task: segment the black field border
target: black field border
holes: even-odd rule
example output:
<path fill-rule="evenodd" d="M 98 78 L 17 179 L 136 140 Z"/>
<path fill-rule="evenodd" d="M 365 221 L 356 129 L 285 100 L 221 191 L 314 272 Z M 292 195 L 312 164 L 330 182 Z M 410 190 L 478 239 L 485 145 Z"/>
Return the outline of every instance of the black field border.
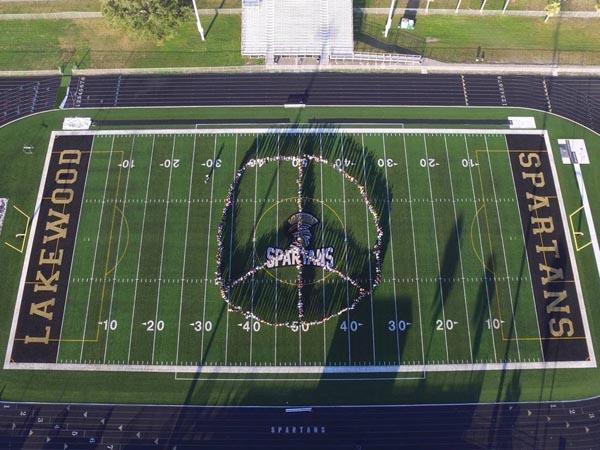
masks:
<path fill-rule="evenodd" d="M 588 348 L 589 329 L 584 322 L 584 304 L 574 256 L 570 243 L 571 236 L 566 232 L 566 221 L 562 212 L 564 206 L 558 179 L 553 168 L 553 156 L 551 148 L 545 136 L 535 135 L 507 135 L 506 138 L 511 170 L 518 202 L 523 234 L 532 283 L 544 361 L 589 361 L 593 358 L 591 346 Z M 530 211 L 536 200 L 527 195 L 539 197 L 538 207 Z M 547 231 L 543 232 L 542 223 L 546 223 Z M 556 279 L 546 281 L 555 274 Z M 547 199 L 548 205 L 543 204 L 543 199 Z"/>
<path fill-rule="evenodd" d="M 305 375 L 307 379 L 320 379 L 326 375 L 342 375 L 341 381 L 352 375 L 353 380 L 372 380 L 375 375 L 383 375 L 376 379 L 395 380 L 398 373 L 418 373 L 422 375 L 426 372 L 544 369 L 567 368 L 586 368 L 597 367 L 576 265 L 574 265 L 576 284 L 587 344 L 591 356 L 589 360 L 552 361 L 536 362 L 443 364 L 429 364 L 370 366 L 192 366 L 91 364 L 44 362 L 12 362 L 10 359 L 21 300 L 22 289 L 20 289 L 14 316 L 8 350 L 4 365 L 4 369 L 47 370 L 71 370 L 133 372 L 153 372 L 181 374 L 194 374 L 194 380 L 201 374 L 208 375 L 211 380 L 236 381 L 247 381 L 298 379 L 290 376 Z M 209 135 L 251 133 L 255 134 L 274 133 L 293 133 L 304 134 L 330 132 L 342 133 L 387 134 L 412 134 L 483 135 L 535 135 L 544 138 L 547 148 L 552 151 L 547 130 L 503 129 L 404 128 L 389 127 L 373 128 L 355 126 L 351 127 L 327 128 L 251 127 L 245 126 L 238 128 L 174 129 L 108 130 L 88 131 L 56 131 L 52 133 L 43 179 L 45 181 L 50 159 L 50 152 L 55 140 L 63 136 L 93 137 L 97 135 L 112 136 L 130 136 L 200 134 Z M 554 159 L 550 158 L 551 169 L 556 185 L 562 221 L 567 222 Z M 29 240 L 26 264 L 30 259 L 34 229 Z M 571 240 L 566 239 L 571 260 L 575 261 Z M 21 281 L 25 279 L 26 272 L 24 267 Z M 41 183 L 39 198 L 43 195 Z"/>
<path fill-rule="evenodd" d="M 94 136 L 90 134 L 72 136 L 53 134 L 49 145 L 35 209 L 35 218 L 29 237 L 27 253 L 22 272 L 5 363 L 56 363 L 62 326 L 62 322 L 75 246 L 77 231 Z"/>

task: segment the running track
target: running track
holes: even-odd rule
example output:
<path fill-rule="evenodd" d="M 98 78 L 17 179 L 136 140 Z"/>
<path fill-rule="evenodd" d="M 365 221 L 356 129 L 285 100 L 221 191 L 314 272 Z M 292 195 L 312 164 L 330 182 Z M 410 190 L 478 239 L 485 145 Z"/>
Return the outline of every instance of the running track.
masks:
<path fill-rule="evenodd" d="M 0 403 L 0 448 L 106 448 L 110 449 L 147 448 L 181 449 L 186 448 L 326 448 L 363 449 L 380 448 L 493 449 L 508 448 L 560 449 L 567 448 L 596 449 L 600 447 L 600 399 L 567 403 L 551 403 L 359 408 L 314 408 L 312 412 L 288 413 L 282 408 L 228 408 L 30 404 Z M 600 132 L 600 78 L 559 78 L 504 76 L 416 75 L 320 73 L 316 74 L 280 74 L 153 76 L 84 76 L 72 78 L 67 107 L 251 105 L 281 105 L 301 95 L 309 105 L 427 105 L 450 106 L 521 106 L 557 113 Z M 38 102 L 41 80 L 24 79 L 4 91 L 0 82 L 0 123 L 52 107 L 51 102 Z M 57 88 L 57 81 L 49 80 L 47 88 L 47 99 Z M 20 97 L 17 92 L 24 89 L 27 94 Z"/>
<path fill-rule="evenodd" d="M 303 97 L 308 105 L 425 105 L 448 106 L 502 106 L 527 107 L 552 112 L 564 116 L 600 132 L 600 78 L 548 77 L 523 76 L 425 75 L 322 73 L 298 74 L 215 74 L 151 76 L 124 75 L 73 77 L 66 107 L 160 106 L 255 105 L 281 105 L 293 98 Z"/>

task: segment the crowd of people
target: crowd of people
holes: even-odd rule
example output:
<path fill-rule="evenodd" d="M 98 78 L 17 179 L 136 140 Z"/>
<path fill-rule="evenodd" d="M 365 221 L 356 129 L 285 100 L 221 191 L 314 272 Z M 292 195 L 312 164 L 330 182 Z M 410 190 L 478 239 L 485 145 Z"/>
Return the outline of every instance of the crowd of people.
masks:
<path fill-rule="evenodd" d="M 236 311 L 242 313 L 246 319 L 256 321 L 278 327 L 297 328 L 299 324 L 318 325 L 324 322 L 356 308 L 362 299 L 372 294 L 373 290 L 381 283 L 382 252 L 384 231 L 380 223 L 380 217 L 369 199 L 366 187 L 340 166 L 332 164 L 322 156 L 308 155 L 300 156 L 272 156 L 250 160 L 235 172 L 234 179 L 229 188 L 222 212 L 222 217 L 217 230 L 217 248 L 215 281 L 219 287 L 221 296 L 227 304 L 230 311 Z M 297 203 L 298 213 L 303 211 L 303 189 L 305 169 L 310 162 L 326 165 L 333 168 L 347 180 L 356 186 L 376 226 L 376 241 L 372 251 L 374 260 L 373 274 L 369 286 L 363 286 L 347 274 L 343 273 L 334 267 L 323 267 L 323 270 L 331 272 L 357 289 L 357 295 L 347 306 L 329 316 L 308 322 L 304 320 L 305 308 L 303 291 L 305 285 L 303 265 L 304 258 L 313 259 L 302 245 L 294 242 L 301 254 L 296 266 L 297 272 L 296 280 L 298 320 L 288 321 L 277 323 L 271 323 L 255 315 L 253 311 L 248 311 L 231 301 L 232 291 L 237 285 L 255 277 L 257 273 L 267 268 L 267 261 L 252 268 L 238 278 L 231 280 L 230 267 L 228 280 L 224 279 L 223 273 L 224 237 L 226 226 L 230 216 L 233 228 L 233 209 L 235 202 L 235 194 L 239 186 L 241 178 L 249 167 L 261 166 L 274 162 L 289 162 L 299 170 L 296 178 L 297 190 Z"/>

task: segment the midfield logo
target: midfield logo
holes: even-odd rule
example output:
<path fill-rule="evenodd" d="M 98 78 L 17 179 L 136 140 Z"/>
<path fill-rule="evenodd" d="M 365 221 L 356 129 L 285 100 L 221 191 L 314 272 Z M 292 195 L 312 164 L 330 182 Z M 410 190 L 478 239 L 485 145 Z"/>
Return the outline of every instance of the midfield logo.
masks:
<path fill-rule="evenodd" d="M 333 247 L 327 247 L 315 249 L 308 248 L 312 239 L 312 227 L 319 223 L 319 220 L 311 214 L 304 212 L 298 212 L 289 217 L 287 221 L 288 225 L 288 234 L 291 238 L 291 242 L 287 249 L 268 247 L 266 251 L 267 268 L 294 266 L 299 266 L 302 257 L 302 265 L 309 266 L 334 268 Z"/>

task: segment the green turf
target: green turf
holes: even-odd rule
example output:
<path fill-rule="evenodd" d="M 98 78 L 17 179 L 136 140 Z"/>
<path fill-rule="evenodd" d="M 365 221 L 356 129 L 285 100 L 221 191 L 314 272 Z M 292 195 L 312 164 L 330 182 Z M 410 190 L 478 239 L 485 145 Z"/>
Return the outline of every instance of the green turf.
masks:
<path fill-rule="evenodd" d="M 504 135 L 483 136 L 319 134 L 309 136 L 248 135 L 125 137 L 97 136 L 94 141 L 66 311 L 58 362 L 158 365 L 282 365 L 371 365 L 541 361 L 538 327 L 530 288 L 512 298 L 520 283 L 530 280 Z M 358 308 L 322 324 L 307 326 L 342 311 L 357 295 L 356 288 L 328 275 L 324 283 L 322 270 L 307 267 L 305 276 L 315 284 L 306 291 L 306 314 L 299 320 L 297 309 L 296 269 L 262 272 L 232 291 L 232 303 L 270 323 L 307 322 L 306 331 L 271 327 L 227 310 L 214 283 L 217 226 L 222 217 L 221 208 L 237 166 L 250 158 L 314 153 L 332 161 L 344 161 L 348 172 L 366 186 L 377 210 L 387 239 L 381 287 L 362 301 Z M 289 241 L 282 223 L 297 210 L 296 170 L 289 161 L 248 168 L 238 187 L 234 217 L 226 216 L 231 243 L 224 246 L 224 275 L 235 280 L 265 260 L 266 248 L 276 243 L 285 248 Z M 323 228 L 315 230 L 313 248 L 335 247 L 336 267 L 370 289 L 374 271 L 369 253 L 375 242 L 375 224 L 355 185 L 344 179 L 331 166 L 309 163 L 303 181 L 303 208 L 320 218 Z M 497 330 L 487 324 L 495 319 L 503 321 Z M 399 321 L 411 324 L 400 332 Z"/>
<path fill-rule="evenodd" d="M 237 404 L 242 403 L 348 403 L 382 402 L 386 403 L 463 400 L 575 398 L 597 394 L 599 386 L 590 380 L 596 379 L 597 369 L 553 370 L 428 373 L 425 379 L 374 382 L 333 381 L 324 376 L 313 381 L 305 380 L 266 382 L 219 381 L 204 377 L 197 381 L 175 380 L 173 375 L 147 374 L 108 374 L 104 373 L 5 371 L 0 372 L 4 399 L 14 399 L 112 401 L 140 401 Z M 433 128 L 437 118 L 497 118 L 524 113 L 520 110 L 447 108 L 328 109 L 324 108 L 308 109 L 299 114 L 281 109 L 265 109 L 251 111 L 247 109 L 124 110 L 78 111 L 96 118 L 143 118 L 180 117 L 213 118 L 288 117 L 302 122 L 314 117 L 360 117 L 402 118 L 427 117 Z M 63 116 L 70 112 L 52 112 L 26 119 L 5 127 L 0 131 L 5 149 L 0 158 L 5 169 L 0 176 L 3 193 L 13 203 L 30 212 L 33 208 L 49 131 L 58 128 Z M 187 211 L 185 203 L 171 203 L 168 217 L 164 215 L 165 205 L 157 202 L 147 204 L 153 220 L 147 221 L 144 236 L 151 236 L 142 244 L 146 249 L 142 263 L 149 276 L 159 272 L 160 249 L 165 224 L 178 230 L 184 230 Z M 127 157 L 133 147 L 136 168 L 131 171 L 128 197 L 137 194 L 145 196 L 145 181 L 150 180 L 150 198 L 157 199 L 165 198 L 169 175 L 159 165 L 149 178 L 140 177 L 136 172 L 147 173 L 150 160 L 139 157 L 151 147 L 151 138 L 143 137 L 132 147 L 130 137 L 114 140 Z M 206 304 L 206 312 L 215 318 L 212 330 L 199 335 L 186 322 L 182 322 L 186 335 L 180 346 L 183 358 L 197 358 L 199 348 L 205 351 L 207 361 L 216 362 L 223 360 L 222 325 L 214 315 L 222 301 L 217 298 Z M 1 274 L 4 290 L 1 314 L 3 338 L 6 342 L 23 257 L 3 245 L 0 255 L 4 267 L 14 268 Z M 173 141 L 164 137 L 156 140 L 154 161 L 168 159 L 174 150 L 181 158 L 183 175 L 172 179 L 171 198 L 186 198 L 189 194 L 190 152 L 193 142 L 187 137 L 173 148 Z M 392 198 L 406 197 L 409 185 L 403 170 L 411 175 L 411 197 L 429 197 L 429 183 L 416 159 L 408 159 L 408 166 L 398 157 L 399 166 L 387 169 L 403 171 L 399 176 L 388 172 Z M 526 115 L 533 115 L 550 130 L 552 140 L 567 137 L 585 137 L 590 149 L 599 142 L 597 135 L 571 123 L 550 115 L 528 111 Z M 121 217 L 112 204 L 106 205 L 111 213 L 106 219 L 94 221 L 100 212 L 94 203 L 84 203 L 80 238 L 89 230 L 105 229 L 114 220 L 114 229 L 119 230 Z M 412 265 L 402 263 L 402 258 L 415 258 L 411 248 L 393 229 L 396 264 L 391 266 L 391 255 L 386 255 L 384 276 L 388 277 L 393 267 L 397 268 L 396 277 L 411 277 Z M 440 252 L 453 245 L 452 228 L 454 211 L 451 203 L 434 203 L 435 215 L 447 219 L 436 221 L 435 227 L 440 237 Z M 425 283 L 423 297 L 428 297 L 428 308 L 423 308 L 424 343 L 434 342 L 426 351 L 439 353 L 443 347 L 440 334 L 424 327 L 437 317 L 430 301 L 435 300 L 435 287 Z M 591 251 L 587 249 L 577 254 L 586 299 L 592 298 L 598 280 Z M 86 194 L 88 199 L 102 195 L 106 178 L 109 161 L 103 157 L 93 159 Z M 477 159 L 475 149 L 486 148 L 482 137 L 467 138 L 468 152 L 462 136 L 447 136 L 448 148 L 456 150 L 457 154 L 450 154 L 451 161 L 458 162 L 459 155 Z M 573 175 L 569 167 L 557 164 L 567 211 L 574 211 L 580 204 Z M 216 171 L 208 186 L 203 183 L 203 166 L 194 165 L 200 177 L 192 185 L 192 193 L 205 193 L 214 181 L 214 196 L 222 195 L 233 174 Z M 217 151 L 223 143 L 223 164 L 233 171 L 232 154 L 238 165 L 244 151 L 248 150 L 252 137 L 238 143 L 237 161 L 234 142 L 230 136 L 218 136 Z M 155 283 L 146 283 L 141 289 L 138 319 L 156 317 L 156 303 L 158 287 Z M 386 137 L 386 157 L 395 152 L 401 155 L 407 149 L 423 155 L 424 148 L 422 136 L 407 136 L 407 146 L 396 136 Z M 202 296 L 191 295 L 204 285 L 184 284 L 184 317 L 197 318 L 203 311 Z M 183 266 L 182 252 L 184 235 L 180 234 L 176 240 L 168 236 L 166 241 L 176 246 L 165 253 L 167 267 L 174 267 L 174 272 L 167 275 L 172 278 L 179 277 Z M 140 326 L 141 321 L 134 317 L 135 332 L 133 348 L 139 360 L 151 358 L 154 343 Z M 249 360 L 250 349 L 242 327 L 235 327 L 239 337 L 230 334 L 232 361 Z M 481 177 L 490 177 L 490 164 L 496 179 L 507 175 L 511 169 L 494 154 L 489 159 L 479 155 Z M 430 270 L 436 273 L 436 261 L 426 254 L 436 255 L 430 241 L 417 234 L 419 251 L 417 257 L 422 259 L 419 270 Z M 374 323 L 385 325 L 391 308 L 376 309 L 393 288 L 383 283 L 376 292 Z M 155 358 L 167 361 L 173 353 L 172 334 L 156 334 Z M 115 333 L 108 341 L 108 354 L 115 359 L 124 359 L 129 337 Z M 173 307 L 166 299 L 176 298 L 180 288 L 179 284 L 163 283 L 159 313 L 173 314 Z M 455 195 L 472 196 L 472 182 L 451 164 Z M 490 358 L 490 337 L 498 335 L 484 328 L 478 346 L 472 336 L 471 344 L 477 358 Z M 430 170 L 435 181 L 432 185 L 433 196 L 449 196 L 449 173 L 433 173 L 443 166 Z M 598 204 L 598 181 L 596 165 L 583 168 L 593 206 Z M 266 328 L 255 335 L 257 344 L 256 357 L 271 363 L 274 346 L 264 347 L 264 342 L 271 343 L 270 336 L 261 334 Z M 441 136 L 426 136 L 428 154 L 443 162 L 445 157 L 445 146 Z M 9 239 L 22 227 L 22 218 L 10 210 L 1 236 L 3 241 Z M 452 311 L 464 313 L 463 286 L 459 283 L 448 293 Z M 202 162 L 214 155 L 215 142 L 205 139 L 197 143 L 195 161 Z M 141 227 L 141 204 L 126 203 L 127 224 L 134 229 Z M 384 330 L 375 334 L 377 346 L 392 357 L 397 344 Z M 345 360 L 347 336 L 342 334 L 343 342 L 332 335 L 333 344 L 326 350 L 339 361 Z M 514 202 L 499 202 L 503 228 L 516 218 Z M 193 258 L 189 264 L 189 277 L 203 278 L 207 270 L 204 258 Z M 420 341 L 408 336 L 400 342 L 406 355 L 419 357 Z M 122 170 L 120 183 L 109 182 L 107 195 L 124 197 L 127 172 Z M 374 156 L 382 156 L 381 135 L 365 136 L 365 145 Z M 187 255 L 206 253 L 207 238 L 188 240 Z M 128 273 L 137 262 L 135 251 L 128 250 L 116 273 Z M 291 339 L 282 343 L 283 352 L 278 352 L 278 358 L 298 359 L 292 349 L 298 350 L 300 345 Z M 125 301 L 113 301 L 113 312 L 126 321 L 131 319 L 131 311 Z M 207 204 L 200 203 L 192 212 L 190 223 L 207 222 Z M 598 338 L 596 319 L 600 311 L 593 302 L 588 301 L 588 314 L 594 338 Z M 397 223 L 400 230 L 410 231 L 409 219 L 392 207 L 392 224 Z M 351 333 L 352 347 L 362 355 L 369 355 L 368 339 L 355 339 Z M 464 214 L 466 224 L 473 216 L 473 203 L 457 202 L 457 213 Z M 104 347 L 85 344 L 84 349 L 88 358 L 104 358 Z M 116 283 L 115 288 L 116 300 L 132 294 L 130 283 Z M 415 205 L 415 217 L 432 217 L 431 203 Z M 323 348 L 322 332 L 311 343 L 318 342 L 313 348 L 307 349 L 303 340 L 303 349 L 317 357 L 317 350 Z M 397 302 L 399 313 L 415 313 L 413 301 Z M 265 193 L 268 188 L 266 181 L 271 171 L 256 179 L 258 192 Z M 110 150 L 111 143 L 100 137 L 95 143 L 95 150 Z M 488 138 L 488 147 L 503 150 L 503 139 Z M 33 144 L 37 147 L 32 157 L 21 153 L 23 144 Z M 117 231 L 110 247 L 112 256 L 120 254 Z M 506 286 L 499 286 L 502 308 L 507 308 Z M 471 320 L 477 317 L 477 304 L 467 302 Z M 139 248 L 139 237 L 132 234 L 127 248 Z M 497 226 L 493 214 L 497 214 L 495 207 L 488 211 L 490 228 Z M 165 329 L 160 333 L 171 333 L 173 315 L 165 319 Z M 462 341 L 452 352 L 468 352 L 466 342 Z M 486 197 L 493 195 L 492 184 L 488 182 L 483 187 Z M 202 225 L 193 233 L 208 236 L 208 226 Z M 86 336 L 94 338 L 94 322 L 90 320 Z M 461 249 L 465 257 L 471 244 L 460 240 Z M 511 273 L 519 263 L 519 259 L 511 259 L 508 266 Z M 476 284 L 464 283 L 468 293 L 476 292 Z M 503 354 L 514 355 L 516 348 L 506 345 Z M 89 244 L 79 240 L 75 258 L 82 257 L 79 246 Z M 524 355 L 534 355 L 532 348 L 520 347 Z M 67 307 L 68 315 L 77 304 L 70 299 Z M 415 298 L 414 288 L 407 288 L 407 297 Z M 352 136 L 353 140 L 362 146 L 362 136 Z M 81 322 L 73 321 L 74 329 L 81 331 Z M 118 176 L 119 168 L 113 166 L 111 177 Z M 315 183 L 315 197 L 319 196 L 320 183 Z M 463 268 L 470 273 L 474 268 L 468 262 Z M 473 321 L 472 334 L 482 321 Z M 503 269 L 503 262 L 501 258 L 497 262 L 499 271 Z M 476 189 L 479 173 L 472 172 L 475 176 L 474 183 Z M 507 186 L 501 183 L 495 185 L 497 190 Z M 598 210 L 594 209 L 595 219 L 598 224 Z M 428 222 L 429 232 L 429 236 L 434 225 Z M 332 208 L 342 206 L 331 201 Z M 498 196 L 511 194 L 497 191 Z M 360 213 L 349 213 L 358 219 Z M 77 351 L 71 358 L 79 358 Z M 527 317 L 524 312 L 517 317 Z M 457 327 L 454 331 L 465 333 Z M 214 288 L 208 285 L 208 293 Z M 380 194 L 386 196 L 385 188 Z"/>

